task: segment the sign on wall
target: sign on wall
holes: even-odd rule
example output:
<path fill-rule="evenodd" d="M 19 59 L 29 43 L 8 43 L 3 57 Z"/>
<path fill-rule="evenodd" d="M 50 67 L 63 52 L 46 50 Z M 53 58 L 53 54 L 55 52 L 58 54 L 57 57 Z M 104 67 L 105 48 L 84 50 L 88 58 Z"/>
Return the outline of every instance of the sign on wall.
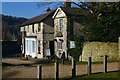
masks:
<path fill-rule="evenodd" d="M 50 56 L 50 49 L 46 49 L 46 56 Z"/>
<path fill-rule="evenodd" d="M 70 48 L 75 48 L 75 41 L 70 41 Z"/>

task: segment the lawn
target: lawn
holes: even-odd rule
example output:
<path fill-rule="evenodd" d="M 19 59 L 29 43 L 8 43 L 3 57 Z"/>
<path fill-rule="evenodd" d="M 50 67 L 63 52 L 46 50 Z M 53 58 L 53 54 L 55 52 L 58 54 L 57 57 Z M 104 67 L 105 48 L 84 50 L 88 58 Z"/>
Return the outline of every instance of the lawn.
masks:
<path fill-rule="evenodd" d="M 96 79 L 96 78 L 100 79 L 98 78 L 103 79 L 110 80 L 114 78 L 116 79 L 114 80 L 118 80 L 119 78 L 120 72 L 119 71 L 115 71 L 115 72 L 101 73 L 96 73 L 89 75 L 83 75 L 77 76 L 73 78 L 69 77 L 64 78 L 61 80 L 65 79 L 63 80 L 80 80 L 82 77 L 82 79 L 85 78 L 93 78 Z M 109 79 L 106 79 L 107 78 Z"/>
<path fill-rule="evenodd" d="M 101 73 L 96 73 L 89 75 L 85 75 L 87 74 L 83 75 L 77 76 L 73 78 L 71 77 L 60 78 L 59 80 L 120 80 L 119 78 L 120 72 L 119 71 L 115 71 L 115 72 Z M 52 79 L 49 79 L 50 80 L 54 80 L 54 78 L 50 78 Z M 44 79 L 43 78 L 43 80 L 44 80 Z M 46 79 L 45 78 L 45 80 L 46 80 Z M 47 80 L 48 80 L 48 79 L 47 79 Z"/>

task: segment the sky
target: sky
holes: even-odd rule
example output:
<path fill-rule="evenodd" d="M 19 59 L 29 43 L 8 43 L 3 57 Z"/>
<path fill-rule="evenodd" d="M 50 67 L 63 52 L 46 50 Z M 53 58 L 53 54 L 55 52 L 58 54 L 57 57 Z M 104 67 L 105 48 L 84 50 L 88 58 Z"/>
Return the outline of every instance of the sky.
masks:
<path fill-rule="evenodd" d="M 62 4 L 57 4 L 60 2 L 52 2 L 52 4 L 42 6 L 41 5 L 38 9 L 37 4 L 47 4 L 44 2 L 40 2 L 39 1 L 47 1 L 47 0 L 36 0 L 36 1 L 38 1 L 38 2 L 34 2 L 33 3 L 32 0 L 31 1 L 32 2 L 26 2 L 25 3 L 26 0 L 23 0 L 21 1 L 25 1 L 24 2 L 14 2 L 15 1 L 20 1 L 20 0 L 0 0 L 1 1 L 2 1 L 2 6 L 0 1 L 0 14 L 8 15 L 13 16 L 20 17 L 31 18 L 45 12 L 45 10 L 49 7 L 52 9 L 54 9 L 61 5 Z M 79 0 L 75 0 L 73 1 L 77 1 Z M 30 1 L 31 0 L 28 0 L 26 1 Z M 84 1 L 86 0 L 81 0 Z M 59 0 L 61 1 L 63 0 Z M 113 1 L 115 0 L 111 0 Z M 35 1 L 35 0 L 34 0 L 33 1 Z"/>
<path fill-rule="evenodd" d="M 59 3 L 55 3 L 55 2 L 51 4 L 47 5 L 45 5 L 46 4 L 48 3 L 38 2 L 2 2 L 2 14 L 7 15 L 14 16 L 18 17 L 31 18 L 40 14 L 44 13 L 47 8 L 50 7 L 52 9 L 53 9 L 57 8 L 58 4 Z M 40 7 L 37 7 L 37 4 L 43 4 L 44 4 L 44 5 L 45 6 L 41 5 Z"/>

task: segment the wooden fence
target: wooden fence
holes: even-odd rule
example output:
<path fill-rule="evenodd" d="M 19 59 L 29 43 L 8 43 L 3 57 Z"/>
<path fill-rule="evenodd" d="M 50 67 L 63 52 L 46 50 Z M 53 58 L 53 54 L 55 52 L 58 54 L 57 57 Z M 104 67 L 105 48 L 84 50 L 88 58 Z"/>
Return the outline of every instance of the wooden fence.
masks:
<path fill-rule="evenodd" d="M 55 75 L 54 73 L 55 77 L 55 80 L 58 80 L 59 78 L 59 63 L 57 59 L 55 62 L 55 66 L 54 64 L 55 68 L 54 66 L 55 70 Z M 87 74 L 90 75 L 92 74 L 92 61 L 91 57 L 88 57 L 88 61 L 87 70 Z M 71 77 L 75 77 L 76 75 L 76 62 L 74 58 L 72 58 L 72 72 Z M 107 57 L 109 56 L 105 55 L 100 57 L 103 57 L 103 72 L 106 73 L 107 71 Z M 42 78 L 42 66 L 38 65 L 38 68 L 37 66 L 38 70 L 37 74 L 39 74 L 37 76 L 38 80 L 41 80 Z"/>

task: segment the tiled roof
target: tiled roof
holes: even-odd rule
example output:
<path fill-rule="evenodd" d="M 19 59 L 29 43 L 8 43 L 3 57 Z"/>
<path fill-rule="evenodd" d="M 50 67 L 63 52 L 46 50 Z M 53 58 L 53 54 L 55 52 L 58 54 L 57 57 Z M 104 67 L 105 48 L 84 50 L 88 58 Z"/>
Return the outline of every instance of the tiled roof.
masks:
<path fill-rule="evenodd" d="M 21 26 L 25 26 L 26 25 L 37 23 L 42 21 L 50 15 L 54 13 L 55 11 L 56 10 L 52 10 L 50 11 L 45 13 L 34 17 L 32 18 L 31 18 L 22 24 Z"/>
<path fill-rule="evenodd" d="M 74 16 L 81 15 L 85 15 L 88 16 L 86 15 L 90 14 L 90 12 L 84 9 L 78 8 L 70 8 L 60 7 L 66 14 L 68 16 Z M 23 26 L 36 23 L 43 21 L 45 18 L 46 20 L 46 16 L 47 18 L 50 14 L 54 14 L 55 10 L 51 10 L 53 11 L 50 11 L 46 13 L 36 16 L 28 20 L 21 25 L 22 26 Z"/>
<path fill-rule="evenodd" d="M 72 8 L 74 7 L 70 8 L 60 7 L 66 14 L 67 16 L 71 16 L 84 15 L 86 16 L 90 14 L 91 13 L 87 10 L 80 8 Z"/>

